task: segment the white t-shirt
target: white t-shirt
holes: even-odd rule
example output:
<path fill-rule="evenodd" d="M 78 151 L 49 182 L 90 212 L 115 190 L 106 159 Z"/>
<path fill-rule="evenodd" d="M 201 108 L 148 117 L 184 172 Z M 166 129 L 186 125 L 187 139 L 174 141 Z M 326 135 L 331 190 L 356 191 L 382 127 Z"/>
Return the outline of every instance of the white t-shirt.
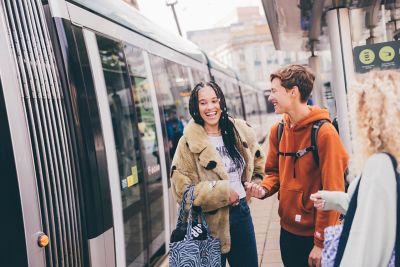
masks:
<path fill-rule="evenodd" d="M 222 136 L 215 137 L 213 136 L 208 136 L 210 141 L 213 145 L 219 154 L 221 158 L 224 165 L 226 171 L 229 177 L 230 183 L 231 188 L 237 192 L 240 198 L 240 199 L 246 197 L 246 193 L 241 182 L 241 177 L 243 172 L 243 168 L 237 168 L 234 162 L 229 155 L 227 148 L 224 145 L 223 141 Z"/>

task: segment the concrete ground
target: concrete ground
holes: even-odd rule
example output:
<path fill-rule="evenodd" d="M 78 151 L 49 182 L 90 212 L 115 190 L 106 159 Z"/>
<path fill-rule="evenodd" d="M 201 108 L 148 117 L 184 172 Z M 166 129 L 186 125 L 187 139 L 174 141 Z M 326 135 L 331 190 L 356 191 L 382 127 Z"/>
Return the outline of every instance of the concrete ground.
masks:
<path fill-rule="evenodd" d="M 275 195 L 264 200 L 261 200 L 253 198 L 250 207 L 254 224 L 257 244 L 259 263 L 259 267 L 278 267 L 283 266 L 280 254 L 279 235 L 280 237 L 280 221 L 278 213 L 278 207 L 279 203 L 277 197 L 277 193 Z M 275 123 L 281 119 L 282 116 L 270 115 L 267 120 L 268 129 Z M 262 149 L 267 153 L 268 149 L 268 137 L 262 145 Z"/>
<path fill-rule="evenodd" d="M 253 199 L 250 205 L 255 231 L 259 262 L 259 267 L 281 267 L 283 266 L 280 254 L 279 238 L 280 232 L 280 226 L 278 212 L 278 204 L 277 195 L 263 200 Z"/>

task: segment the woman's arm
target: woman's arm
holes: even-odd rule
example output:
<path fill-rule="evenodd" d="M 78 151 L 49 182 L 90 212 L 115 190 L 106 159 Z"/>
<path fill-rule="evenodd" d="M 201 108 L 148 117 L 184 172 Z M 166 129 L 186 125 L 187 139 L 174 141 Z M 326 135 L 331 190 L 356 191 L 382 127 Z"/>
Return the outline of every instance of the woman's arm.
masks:
<path fill-rule="evenodd" d="M 198 174 L 195 159 L 193 154 L 187 147 L 185 138 L 183 136 L 179 142 L 172 162 L 171 173 L 172 191 L 178 203 L 180 203 L 184 192 L 185 192 L 190 185 L 195 185 L 194 200 L 194 206 L 200 206 L 204 212 L 212 211 L 228 205 L 232 202 L 230 199 L 230 186 L 228 180 L 208 181 L 200 181 L 200 178 Z"/>
<path fill-rule="evenodd" d="M 311 195 L 310 198 L 314 203 L 314 207 L 320 210 L 334 210 L 338 211 L 343 214 L 346 214 L 349 204 L 351 197 L 353 194 L 360 178 L 361 177 L 357 177 L 351 182 L 347 193 L 339 191 L 333 191 L 321 190 L 316 193 Z"/>
<path fill-rule="evenodd" d="M 314 207 L 320 210 L 334 210 L 338 211 L 343 214 L 346 214 L 348 208 L 349 202 L 349 198 L 347 193 L 339 191 L 330 191 L 322 190 L 315 193 L 310 196 L 310 200 L 314 201 Z"/>

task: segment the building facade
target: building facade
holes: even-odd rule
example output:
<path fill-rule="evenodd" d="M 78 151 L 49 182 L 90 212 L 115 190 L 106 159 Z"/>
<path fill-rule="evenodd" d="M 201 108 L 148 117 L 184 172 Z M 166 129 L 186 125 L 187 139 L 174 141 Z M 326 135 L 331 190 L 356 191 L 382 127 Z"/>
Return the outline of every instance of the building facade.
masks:
<path fill-rule="evenodd" d="M 196 31 L 191 31 L 187 33 L 187 38 L 198 45 L 211 56 L 225 65 L 230 67 L 237 71 L 242 78 L 251 82 L 261 88 L 266 89 L 270 88 L 269 76 L 271 72 L 284 65 L 296 62 L 306 64 L 310 53 L 298 52 L 285 52 L 275 50 L 272 38 L 265 17 L 261 16 L 258 7 L 239 7 L 217 23 L 218 28 Z"/>

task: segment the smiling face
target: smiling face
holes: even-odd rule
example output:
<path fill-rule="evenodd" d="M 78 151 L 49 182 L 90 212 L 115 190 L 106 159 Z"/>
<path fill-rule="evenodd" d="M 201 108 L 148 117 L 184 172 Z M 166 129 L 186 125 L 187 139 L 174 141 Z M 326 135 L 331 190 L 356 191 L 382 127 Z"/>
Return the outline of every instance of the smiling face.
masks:
<path fill-rule="evenodd" d="M 293 89 L 287 90 L 286 88 L 281 85 L 281 80 L 278 78 L 274 78 L 271 83 L 272 84 L 271 93 L 268 99 L 274 106 L 276 114 L 280 114 L 288 112 L 292 106 L 293 99 L 292 94 L 292 90 L 295 90 Z"/>
<path fill-rule="evenodd" d="M 213 88 L 209 87 L 210 86 L 206 86 L 198 91 L 198 102 L 199 112 L 201 117 L 204 121 L 204 126 L 210 128 L 217 127 L 221 116 L 221 112 L 220 103 L 218 98 Z"/>

